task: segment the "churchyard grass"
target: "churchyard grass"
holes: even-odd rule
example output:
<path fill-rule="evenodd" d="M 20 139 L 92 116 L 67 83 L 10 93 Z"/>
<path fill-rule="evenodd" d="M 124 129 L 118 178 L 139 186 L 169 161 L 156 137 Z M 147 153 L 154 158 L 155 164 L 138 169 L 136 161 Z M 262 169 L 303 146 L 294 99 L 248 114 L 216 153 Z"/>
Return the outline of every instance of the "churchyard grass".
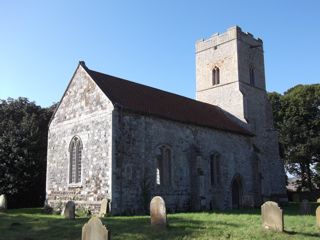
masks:
<path fill-rule="evenodd" d="M 156 230 L 150 226 L 150 219 L 148 216 L 120 217 L 106 217 L 101 220 L 111 231 L 112 240 L 129 239 L 151 239 L 182 240 L 233 239 L 288 239 L 292 240 L 297 239 L 319 239 L 320 235 L 320 230 L 316 226 L 316 222 L 315 215 L 303 216 L 299 215 L 299 208 L 297 204 L 290 204 L 284 208 L 284 226 L 285 232 L 281 233 L 266 231 L 261 228 L 261 217 L 259 209 L 235 210 L 224 212 L 182 213 L 168 215 L 169 227 L 165 230 Z M 51 240 L 81 240 L 81 228 L 88 220 L 88 218 L 77 218 L 74 220 L 64 219 L 63 216 L 42 214 L 40 209 L 17 209 L 13 210 L 9 210 L 5 213 L 0 213 L 0 240 L 38 240 L 42 239 Z M 316 204 L 313 204 L 313 214 Z"/>

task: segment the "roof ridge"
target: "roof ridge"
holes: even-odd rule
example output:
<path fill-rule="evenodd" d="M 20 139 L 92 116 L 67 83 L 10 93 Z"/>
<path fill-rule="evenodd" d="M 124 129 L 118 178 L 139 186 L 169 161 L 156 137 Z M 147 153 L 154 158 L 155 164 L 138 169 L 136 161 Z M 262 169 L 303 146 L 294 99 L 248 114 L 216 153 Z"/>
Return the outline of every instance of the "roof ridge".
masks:
<path fill-rule="evenodd" d="M 129 80 L 123 78 L 108 74 L 103 73 L 98 71 L 92 70 L 87 67 L 85 67 L 88 71 L 96 73 L 103 75 L 107 77 L 111 77 L 122 81 L 125 81 L 131 84 L 140 86 L 145 87 L 158 91 L 160 91 L 167 94 L 174 95 L 178 97 L 184 98 L 190 101 L 203 104 L 210 106 L 211 106 L 221 109 L 219 110 L 223 110 L 218 106 L 213 104 L 211 104 L 197 100 L 192 98 L 175 93 L 170 92 L 165 90 L 140 83 L 139 83 Z"/>

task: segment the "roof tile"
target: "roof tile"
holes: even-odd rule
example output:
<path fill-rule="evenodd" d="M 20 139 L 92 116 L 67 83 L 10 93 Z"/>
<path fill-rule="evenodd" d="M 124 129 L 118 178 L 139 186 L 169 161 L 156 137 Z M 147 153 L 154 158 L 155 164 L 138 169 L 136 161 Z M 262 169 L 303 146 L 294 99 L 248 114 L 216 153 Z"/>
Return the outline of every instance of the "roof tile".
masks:
<path fill-rule="evenodd" d="M 219 130 L 231 132 L 244 135 L 253 136 L 253 134 L 229 118 L 219 107 L 198 101 L 185 97 L 147 86 L 98 72 L 88 69 L 85 65 L 81 65 L 86 69 L 87 72 L 100 88 L 112 102 L 114 105 L 122 107 L 124 109 L 145 115 L 151 115 L 175 121 L 201 126 L 212 128 Z"/>

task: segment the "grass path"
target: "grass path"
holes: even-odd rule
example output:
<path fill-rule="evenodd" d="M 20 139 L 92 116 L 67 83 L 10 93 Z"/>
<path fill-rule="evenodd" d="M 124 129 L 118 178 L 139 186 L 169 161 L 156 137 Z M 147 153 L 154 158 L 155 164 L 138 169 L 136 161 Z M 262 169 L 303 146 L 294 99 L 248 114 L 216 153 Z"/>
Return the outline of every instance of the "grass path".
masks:
<path fill-rule="evenodd" d="M 107 217 L 103 219 L 103 222 L 111 232 L 112 240 L 129 239 L 135 239 L 139 240 L 150 239 L 181 240 L 234 239 L 288 239 L 292 240 L 299 239 L 320 239 L 320 229 L 316 227 L 315 220 L 315 216 L 301 216 L 297 214 L 297 206 L 292 205 L 284 209 L 285 215 L 285 233 L 277 233 L 266 231 L 261 228 L 261 218 L 259 210 L 236 210 L 224 212 L 186 213 L 168 214 L 169 225 L 168 229 L 163 231 L 157 231 L 149 226 L 150 220 L 148 216 L 122 217 Z M 78 218 L 75 220 L 68 220 L 56 215 L 46 215 L 41 213 L 41 209 L 17 209 L 13 210 L 9 210 L 5 213 L 0 213 L 0 240 L 62 240 L 81 240 L 81 228 L 89 218 Z"/>

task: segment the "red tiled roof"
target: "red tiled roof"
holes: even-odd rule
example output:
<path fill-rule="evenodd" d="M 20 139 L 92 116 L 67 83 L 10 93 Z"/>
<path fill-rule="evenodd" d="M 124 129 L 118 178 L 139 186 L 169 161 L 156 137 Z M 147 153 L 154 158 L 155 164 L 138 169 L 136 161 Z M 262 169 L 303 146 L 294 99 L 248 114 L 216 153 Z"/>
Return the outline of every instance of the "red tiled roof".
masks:
<path fill-rule="evenodd" d="M 226 131 L 244 135 L 253 136 L 253 134 L 236 123 L 227 116 L 219 107 L 198 101 L 178 95 L 147 86 L 98 72 L 89 69 L 82 63 L 80 63 L 95 82 L 111 101 L 115 105 L 119 106 L 124 109 L 145 115 L 150 115 L 175 121 Z"/>

